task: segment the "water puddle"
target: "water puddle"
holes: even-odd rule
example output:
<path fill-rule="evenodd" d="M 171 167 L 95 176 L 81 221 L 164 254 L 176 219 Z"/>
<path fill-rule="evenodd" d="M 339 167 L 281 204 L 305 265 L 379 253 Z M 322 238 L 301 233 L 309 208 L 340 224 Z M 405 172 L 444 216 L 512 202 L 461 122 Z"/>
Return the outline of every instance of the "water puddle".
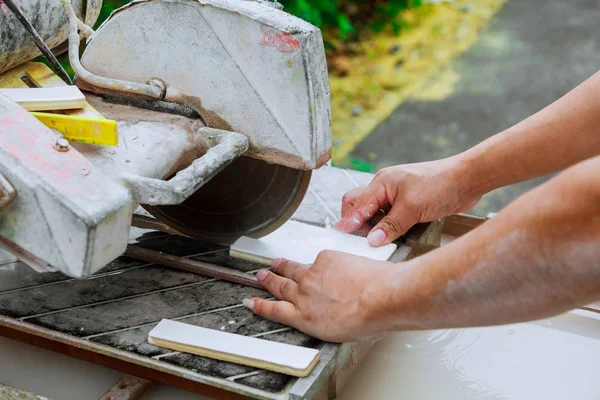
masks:
<path fill-rule="evenodd" d="M 526 399 L 542 398 L 546 399 L 600 399 L 600 370 L 597 365 L 600 358 L 600 314 L 576 311 L 548 320 L 496 327 L 395 333 L 376 345 L 338 399 L 344 400 L 365 399 Z"/>

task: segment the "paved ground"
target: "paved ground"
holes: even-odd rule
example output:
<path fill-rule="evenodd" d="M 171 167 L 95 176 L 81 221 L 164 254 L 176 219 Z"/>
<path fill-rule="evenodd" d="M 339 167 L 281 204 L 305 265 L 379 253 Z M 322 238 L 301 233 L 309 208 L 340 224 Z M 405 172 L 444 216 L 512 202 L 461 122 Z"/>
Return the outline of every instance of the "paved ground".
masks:
<path fill-rule="evenodd" d="M 598 24 L 600 20 L 600 0 L 510 0 L 482 32 L 478 43 L 454 62 L 449 73 L 461 76 L 446 99 L 431 101 L 411 100 L 401 106 L 353 151 L 352 157 L 364 160 L 379 168 L 395 164 L 430 160 L 455 154 L 468 148 L 534 113 L 566 93 L 600 68 L 600 39 Z M 487 195 L 472 212 L 481 216 L 500 209 L 522 193 L 542 182 L 543 178 L 498 190 Z"/>

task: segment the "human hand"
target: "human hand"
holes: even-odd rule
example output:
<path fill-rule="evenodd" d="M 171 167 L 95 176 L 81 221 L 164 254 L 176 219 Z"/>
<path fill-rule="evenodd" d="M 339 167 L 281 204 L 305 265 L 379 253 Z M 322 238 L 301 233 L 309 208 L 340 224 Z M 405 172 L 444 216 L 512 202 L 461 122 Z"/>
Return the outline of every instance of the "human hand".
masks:
<path fill-rule="evenodd" d="M 387 244 L 397 239 L 416 223 L 430 222 L 454 213 L 467 211 L 477 204 L 482 194 L 469 192 L 464 185 L 465 179 L 461 176 L 459 162 L 451 158 L 434 161 L 396 166 L 380 170 L 368 186 L 355 189 L 347 193 L 342 200 L 342 219 L 336 224 L 336 228 L 344 232 L 353 233 L 357 232 L 368 233 L 367 237 L 372 246 L 377 246 Z M 381 209 L 388 213 L 379 221 L 375 221 L 375 226 L 371 227 L 369 222 Z"/>
<path fill-rule="evenodd" d="M 375 322 L 377 313 L 377 293 L 372 283 L 377 281 L 376 277 L 380 276 L 390 271 L 394 264 L 376 261 L 333 251 L 325 251 L 320 253 L 314 263 L 310 266 L 286 260 L 275 260 L 272 265 L 274 273 L 266 270 L 260 271 L 257 275 L 258 282 L 278 299 L 271 301 L 259 298 L 244 299 L 244 304 L 258 315 L 296 328 L 305 333 L 323 340 L 337 342 L 376 340 L 383 338 L 386 332 Z"/>

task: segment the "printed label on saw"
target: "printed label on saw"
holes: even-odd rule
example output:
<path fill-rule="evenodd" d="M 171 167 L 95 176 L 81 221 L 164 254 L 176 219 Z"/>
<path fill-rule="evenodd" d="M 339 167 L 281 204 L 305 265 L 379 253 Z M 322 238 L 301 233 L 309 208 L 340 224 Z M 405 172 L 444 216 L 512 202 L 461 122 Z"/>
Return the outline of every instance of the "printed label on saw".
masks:
<path fill-rule="evenodd" d="M 287 53 L 293 53 L 300 49 L 301 45 L 300 42 L 289 34 L 284 32 L 281 32 L 273 28 L 266 25 L 261 25 L 260 29 L 262 34 L 262 38 L 259 44 L 266 46 L 274 48 L 280 52 Z"/>

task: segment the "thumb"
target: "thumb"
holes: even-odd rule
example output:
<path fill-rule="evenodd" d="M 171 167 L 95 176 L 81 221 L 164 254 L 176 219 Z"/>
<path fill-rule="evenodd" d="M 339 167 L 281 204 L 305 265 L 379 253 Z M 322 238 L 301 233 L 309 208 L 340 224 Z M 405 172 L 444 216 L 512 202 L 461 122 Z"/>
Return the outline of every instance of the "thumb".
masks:
<path fill-rule="evenodd" d="M 392 208 L 388 214 L 372 228 L 367 237 L 367 239 L 372 246 L 377 247 L 393 242 L 410 229 L 417 221 L 415 216 L 411 217 L 403 208 L 397 206 Z"/>

